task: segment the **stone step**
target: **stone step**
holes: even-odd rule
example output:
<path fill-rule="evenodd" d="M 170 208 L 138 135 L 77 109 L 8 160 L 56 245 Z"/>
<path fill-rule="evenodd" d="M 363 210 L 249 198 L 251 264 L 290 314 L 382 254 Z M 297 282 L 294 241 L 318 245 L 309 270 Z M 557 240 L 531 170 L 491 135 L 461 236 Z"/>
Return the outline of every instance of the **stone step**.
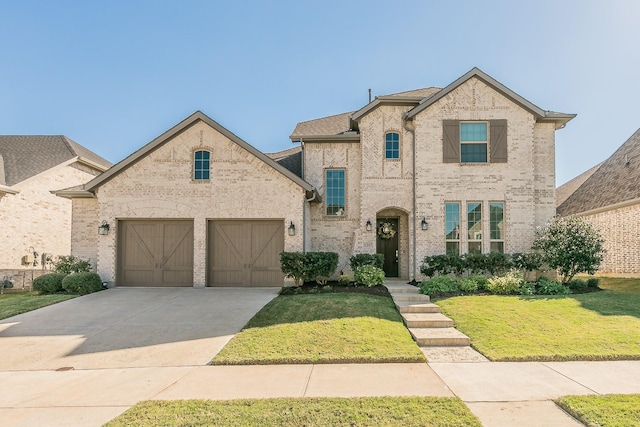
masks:
<path fill-rule="evenodd" d="M 406 293 L 411 294 L 418 294 L 420 289 L 415 286 L 410 285 L 406 284 L 386 284 L 385 286 L 388 290 L 391 295 L 404 294 Z"/>
<path fill-rule="evenodd" d="M 470 346 L 470 339 L 455 328 L 408 328 L 411 334 L 418 345 L 427 347 L 436 346 L 440 347 L 447 346 Z"/>
<path fill-rule="evenodd" d="M 453 328 L 453 320 L 442 314 L 437 312 L 435 313 L 401 313 L 407 328 Z"/>
<path fill-rule="evenodd" d="M 438 305 L 429 302 L 423 303 L 419 303 L 408 301 L 394 301 L 396 306 L 398 310 L 401 314 L 406 313 L 440 313 L 441 309 Z"/>
<path fill-rule="evenodd" d="M 401 294 L 396 294 L 392 295 L 393 300 L 397 303 L 402 302 L 414 302 L 423 303 L 430 302 L 430 296 L 421 294 L 399 293 Z"/>

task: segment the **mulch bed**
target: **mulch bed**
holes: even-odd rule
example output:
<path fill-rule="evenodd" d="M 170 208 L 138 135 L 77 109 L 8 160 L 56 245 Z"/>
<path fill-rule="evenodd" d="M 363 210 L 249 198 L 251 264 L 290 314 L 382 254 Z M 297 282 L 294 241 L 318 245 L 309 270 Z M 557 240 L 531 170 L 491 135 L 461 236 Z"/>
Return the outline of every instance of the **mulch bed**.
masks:
<path fill-rule="evenodd" d="M 390 296 L 387 288 L 382 285 L 372 287 L 348 285 L 342 285 L 335 281 L 331 281 L 327 283 L 326 287 L 319 285 L 315 282 L 305 282 L 302 286 L 298 287 L 293 286 L 289 287 L 283 287 L 279 295 L 319 294 L 324 293 L 357 293 L 381 296 Z"/>

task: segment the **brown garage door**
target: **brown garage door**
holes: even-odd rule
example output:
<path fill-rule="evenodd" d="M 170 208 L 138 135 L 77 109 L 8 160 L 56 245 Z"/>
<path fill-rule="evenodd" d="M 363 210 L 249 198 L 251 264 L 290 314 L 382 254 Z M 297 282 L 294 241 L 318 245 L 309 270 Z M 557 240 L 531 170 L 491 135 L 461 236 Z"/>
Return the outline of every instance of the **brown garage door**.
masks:
<path fill-rule="evenodd" d="M 284 220 L 211 220 L 208 225 L 208 286 L 282 286 L 284 278 L 280 268 L 279 254 L 284 250 Z"/>
<path fill-rule="evenodd" d="M 117 285 L 122 286 L 193 286 L 193 221 L 181 220 L 120 220 L 118 228 L 118 260 Z"/>

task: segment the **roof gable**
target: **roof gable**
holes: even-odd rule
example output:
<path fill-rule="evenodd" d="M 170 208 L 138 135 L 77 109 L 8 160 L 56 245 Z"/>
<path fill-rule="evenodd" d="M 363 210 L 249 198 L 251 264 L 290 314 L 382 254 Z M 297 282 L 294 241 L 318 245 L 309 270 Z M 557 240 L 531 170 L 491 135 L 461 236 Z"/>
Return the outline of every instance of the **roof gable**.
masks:
<path fill-rule="evenodd" d="M 14 185 L 54 167 L 75 158 L 79 161 L 86 161 L 97 169 L 104 170 L 111 166 L 110 162 L 62 135 L 53 136 L 45 135 L 38 136 L 28 135 L 16 135 L 12 136 L 0 136 L 0 159 L 4 171 L 2 184 L 9 186 Z"/>
<path fill-rule="evenodd" d="M 188 117 L 127 157 L 105 172 L 95 178 L 82 187 L 84 192 L 93 192 L 99 187 L 129 167 L 196 123 L 201 121 L 203 122 L 265 163 L 289 179 L 293 181 L 309 193 L 315 193 L 314 187 L 257 149 L 234 134 L 200 111 L 196 111 Z M 65 196 L 64 191 L 60 191 L 58 195 Z M 79 194 L 74 194 L 71 196 L 82 196 Z"/>
<path fill-rule="evenodd" d="M 441 99 L 472 78 L 477 78 L 495 90 L 535 116 L 537 121 L 546 122 L 552 122 L 556 123 L 556 128 L 561 128 L 570 120 L 575 117 L 575 114 L 566 114 L 549 111 L 545 111 L 508 88 L 478 68 L 475 67 L 441 90 L 425 98 L 415 107 L 406 113 L 405 118 L 412 119 L 418 114 L 434 104 Z"/>
<path fill-rule="evenodd" d="M 619 204 L 633 200 L 640 199 L 640 158 L 640 129 L 638 129 L 613 155 L 603 162 L 600 166 L 586 181 L 557 208 L 557 213 L 564 216 L 600 209 L 613 205 Z"/>

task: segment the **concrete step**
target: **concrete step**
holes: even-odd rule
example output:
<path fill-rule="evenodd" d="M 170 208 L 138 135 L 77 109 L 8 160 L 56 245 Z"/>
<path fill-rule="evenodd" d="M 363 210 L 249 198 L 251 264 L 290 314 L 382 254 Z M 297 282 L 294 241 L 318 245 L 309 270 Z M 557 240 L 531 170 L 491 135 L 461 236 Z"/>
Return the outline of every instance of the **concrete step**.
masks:
<path fill-rule="evenodd" d="M 411 294 L 418 294 L 420 289 L 415 286 L 410 285 L 406 284 L 385 284 L 385 286 L 388 290 L 391 295 L 404 294 L 406 293 Z"/>
<path fill-rule="evenodd" d="M 421 294 L 403 293 L 391 295 L 395 303 L 404 302 L 408 302 L 425 303 L 430 302 L 430 296 Z"/>
<path fill-rule="evenodd" d="M 436 346 L 440 347 L 447 346 L 469 346 L 470 342 L 469 338 L 455 328 L 408 328 L 411 334 L 418 345 L 427 347 Z"/>
<path fill-rule="evenodd" d="M 453 328 L 453 320 L 440 313 L 401 313 L 407 328 Z"/>
<path fill-rule="evenodd" d="M 429 302 L 423 303 L 408 301 L 394 301 L 396 306 L 398 310 L 401 314 L 406 313 L 440 313 L 441 310 L 439 306 L 435 304 Z"/>

